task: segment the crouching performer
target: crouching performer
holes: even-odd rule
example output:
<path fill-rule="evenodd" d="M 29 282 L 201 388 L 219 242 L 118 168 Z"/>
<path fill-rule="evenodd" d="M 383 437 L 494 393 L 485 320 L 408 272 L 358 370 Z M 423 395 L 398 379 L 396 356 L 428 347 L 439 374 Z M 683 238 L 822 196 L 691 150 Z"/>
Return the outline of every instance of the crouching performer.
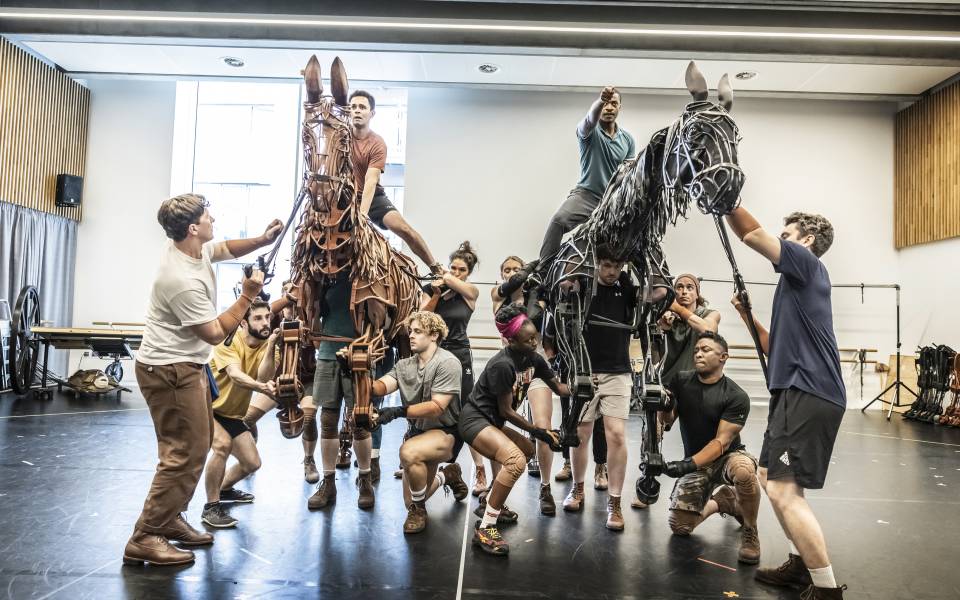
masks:
<path fill-rule="evenodd" d="M 513 486 L 524 471 L 527 461 L 534 455 L 534 444 L 521 432 L 528 432 L 536 439 L 547 443 L 555 453 L 561 450 L 558 431 L 535 427 L 516 412 L 520 395 L 518 375 L 532 367 L 534 376 L 545 382 L 554 393 L 561 396 L 571 395 L 567 385 L 560 382 L 543 357 L 537 354 L 539 338 L 536 326 L 529 320 L 523 307 L 511 304 L 501 306 L 495 317 L 496 326 L 506 343 L 506 347 L 493 356 L 486 365 L 461 413 L 459 427 L 464 440 L 485 457 L 502 465 L 487 496 L 481 497 L 482 519 L 476 523 L 473 543 L 489 554 L 506 556 L 510 547 L 501 537 L 497 528 L 498 521 L 516 521 L 516 514 L 507 511 L 504 503 Z M 507 421 L 522 431 L 506 428 Z"/>
<path fill-rule="evenodd" d="M 372 392 L 374 396 L 382 396 L 399 390 L 402 406 L 382 408 L 377 414 L 376 423 L 382 426 L 399 417 L 407 417 L 410 426 L 399 451 L 403 475 L 403 495 L 408 514 L 403 526 L 405 533 L 419 533 L 427 527 L 426 501 L 442 486 L 452 491 L 456 500 L 461 502 L 468 494 L 468 489 L 462 478 L 460 466 L 454 462 L 464 443 L 458 429 L 462 367 L 459 359 L 450 352 L 439 347 L 449 331 L 440 315 L 427 311 L 419 311 L 410 315 L 407 322 L 412 356 L 398 361 L 390 372 L 373 383 Z M 445 461 L 451 464 L 439 468 Z"/>
<path fill-rule="evenodd" d="M 673 412 L 661 414 L 667 428 L 678 418 L 686 459 L 667 463 L 666 474 L 678 478 L 671 495 L 669 523 L 674 535 L 688 536 L 697 526 L 714 513 L 733 516 L 741 525 L 741 542 L 738 561 L 747 564 L 758 564 L 760 555 L 757 521 L 760 497 L 756 458 L 747 453 L 739 437 L 750 410 L 749 397 L 743 389 L 722 373 L 728 354 L 728 346 L 724 338 L 710 331 L 699 334 L 694 350 L 694 370 L 678 372 L 666 385 L 675 400 Z"/>

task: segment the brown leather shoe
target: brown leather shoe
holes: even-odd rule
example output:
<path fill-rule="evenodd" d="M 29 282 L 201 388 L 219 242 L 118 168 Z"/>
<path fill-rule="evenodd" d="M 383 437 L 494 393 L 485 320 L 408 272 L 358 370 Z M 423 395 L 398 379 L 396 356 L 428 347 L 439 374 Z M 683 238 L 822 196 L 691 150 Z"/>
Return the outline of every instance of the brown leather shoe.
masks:
<path fill-rule="evenodd" d="M 608 497 L 607 510 L 608 517 L 606 523 L 606 528 L 616 531 L 622 531 L 624 528 L 624 522 L 621 507 L 621 497 Z"/>
<path fill-rule="evenodd" d="M 319 485 L 316 492 L 308 499 L 308 507 L 310 510 L 323 508 L 330 504 L 335 503 L 336 499 L 336 492 L 335 477 L 332 473 L 331 475 L 325 475 Z"/>
<path fill-rule="evenodd" d="M 745 564 L 758 564 L 761 556 L 758 532 L 756 528 L 748 526 L 744 526 L 741 531 L 741 543 L 739 551 L 738 561 Z"/>
<path fill-rule="evenodd" d="M 847 589 L 846 584 L 836 588 L 819 588 L 811 584 L 805 591 L 801 593 L 801 600 L 842 600 L 843 596 L 843 591 Z"/>
<path fill-rule="evenodd" d="M 724 485 L 719 488 L 712 498 L 718 504 L 718 511 L 721 516 L 731 516 L 735 518 L 742 527 L 744 523 L 741 510 L 734 491 L 728 486 Z"/>
<path fill-rule="evenodd" d="M 214 536 L 207 532 L 201 532 L 192 527 L 186 520 L 181 513 L 166 526 L 161 534 L 170 541 L 174 541 L 186 546 L 199 546 L 212 544 L 214 541 Z"/>
<path fill-rule="evenodd" d="M 485 468 L 481 466 L 477 468 L 475 478 L 474 486 L 472 490 L 472 495 L 477 497 L 486 492 L 488 486 L 485 472 Z"/>
<path fill-rule="evenodd" d="M 607 464 L 597 464 L 595 468 L 595 481 L 594 488 L 597 490 L 608 490 L 608 483 Z"/>
<path fill-rule="evenodd" d="M 571 479 L 572 475 L 572 471 L 571 464 L 569 460 L 565 460 L 561 470 L 556 473 L 554 477 L 554 481 L 566 481 Z"/>
<path fill-rule="evenodd" d="M 556 504 L 552 494 L 551 485 L 548 483 L 540 486 L 539 499 L 540 513 L 546 516 L 554 516 L 556 513 Z"/>
<path fill-rule="evenodd" d="M 584 482 L 575 483 L 566 497 L 563 502 L 563 509 L 568 512 L 577 512 L 582 509 L 584 502 Z"/>
<path fill-rule="evenodd" d="M 649 505 L 643 502 L 635 496 L 631 503 L 631 507 L 635 509 L 645 509 L 649 507 Z"/>
<path fill-rule="evenodd" d="M 416 502 L 412 502 L 408 508 L 408 514 L 403 525 L 404 534 L 413 534 L 421 532 L 427 527 L 427 512 L 424 506 L 420 505 Z"/>
<path fill-rule="evenodd" d="M 460 465 L 456 463 L 451 463 L 439 469 L 443 472 L 445 482 L 444 487 L 450 490 L 453 494 L 456 501 L 460 502 L 468 496 L 469 490 L 462 477 L 462 471 Z"/>
<path fill-rule="evenodd" d="M 369 509 L 373 507 L 375 503 L 375 495 L 370 473 L 359 474 L 356 482 L 359 492 L 357 504 L 360 509 Z"/>
<path fill-rule="evenodd" d="M 131 537 L 125 547 L 123 555 L 123 563 L 127 565 L 142 565 L 146 563 L 158 566 L 164 566 L 188 564 L 194 561 L 195 557 L 192 551 L 179 549 L 169 544 L 168 540 L 161 535 L 151 534 L 137 530 Z"/>
<path fill-rule="evenodd" d="M 316 466 L 315 460 L 313 456 L 305 456 L 303 461 L 304 471 L 304 478 L 307 483 L 313 484 L 318 482 L 320 477 L 319 472 Z"/>
<path fill-rule="evenodd" d="M 776 568 L 759 568 L 755 573 L 755 580 L 765 584 L 783 587 L 790 587 L 801 589 L 813 586 L 812 578 L 803 560 L 800 556 L 791 553 L 785 563 Z"/>
<path fill-rule="evenodd" d="M 375 484 L 380 482 L 381 475 L 381 469 L 379 461 L 379 457 L 374 457 L 376 458 L 371 458 L 371 482 Z"/>

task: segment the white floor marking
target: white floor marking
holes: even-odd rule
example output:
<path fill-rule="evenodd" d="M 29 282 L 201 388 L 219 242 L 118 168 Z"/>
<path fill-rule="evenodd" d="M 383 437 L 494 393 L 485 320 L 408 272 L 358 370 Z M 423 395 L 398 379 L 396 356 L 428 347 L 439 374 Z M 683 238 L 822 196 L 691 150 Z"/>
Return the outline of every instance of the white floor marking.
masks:
<path fill-rule="evenodd" d="M 248 555 L 261 561 L 269 565 L 273 565 L 272 562 L 262 557 L 243 548 L 240 548 L 240 550 Z"/>
<path fill-rule="evenodd" d="M 40 417 L 63 416 L 89 414 L 139 411 L 150 410 L 146 407 L 141 408 L 121 409 L 90 411 L 67 412 L 61 413 L 34 414 L 24 415 L 18 415 L 0 416 L 0 419 L 12 419 L 21 418 Z"/>
<path fill-rule="evenodd" d="M 461 600 L 465 566 L 465 559 L 468 540 L 468 535 L 470 518 L 472 514 L 470 496 L 468 496 L 468 500 L 466 504 L 466 511 L 463 534 L 463 541 L 459 569 L 456 600 Z"/>
<path fill-rule="evenodd" d="M 846 431 L 842 432 L 846 434 L 880 438 L 894 440 L 907 441 L 930 444 L 954 447 L 960 447 L 960 444 L 956 444 L 915 439 L 895 437 L 887 435 L 883 435 Z"/>
<path fill-rule="evenodd" d="M 95 573 L 111 565 L 120 561 L 119 557 L 118 559 L 114 559 L 103 565 L 74 580 L 39 598 L 38 600 L 45 600 L 55 595 L 56 594 Z"/>

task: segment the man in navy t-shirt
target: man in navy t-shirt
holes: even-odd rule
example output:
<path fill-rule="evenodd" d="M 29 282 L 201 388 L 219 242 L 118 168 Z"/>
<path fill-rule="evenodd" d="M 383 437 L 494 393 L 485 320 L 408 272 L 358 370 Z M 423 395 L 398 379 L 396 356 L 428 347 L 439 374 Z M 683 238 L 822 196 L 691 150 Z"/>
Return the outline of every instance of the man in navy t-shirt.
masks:
<path fill-rule="evenodd" d="M 778 568 L 759 569 L 755 576 L 758 581 L 778 586 L 807 587 L 810 599 L 842 598 L 842 588 L 837 586 L 820 526 L 804 495 L 806 489 L 822 489 L 833 448 L 846 405 L 845 386 L 841 375 L 838 347 L 833 329 L 830 276 L 820 259 L 833 243 L 833 227 L 824 216 L 797 212 L 786 217 L 779 239 L 763 229 L 750 213 L 741 207 L 726 217 L 732 229 L 745 244 L 767 258 L 781 276 L 775 294 L 769 332 L 754 318 L 763 351 L 769 358 L 768 388 L 772 395 L 760 459 L 759 478 L 791 544 L 791 553 L 786 563 Z M 733 303 L 746 323 L 747 314 L 735 296 Z"/>

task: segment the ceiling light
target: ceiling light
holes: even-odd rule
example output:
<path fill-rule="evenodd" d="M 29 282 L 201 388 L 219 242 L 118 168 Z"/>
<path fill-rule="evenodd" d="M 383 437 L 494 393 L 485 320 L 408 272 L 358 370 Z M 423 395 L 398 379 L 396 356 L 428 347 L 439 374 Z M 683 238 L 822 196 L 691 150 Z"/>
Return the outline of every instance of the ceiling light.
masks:
<path fill-rule="evenodd" d="M 754 71 L 744 71 L 738 73 L 735 75 L 736 79 L 741 80 L 747 80 L 755 78 L 759 74 Z"/>
<path fill-rule="evenodd" d="M 221 58 L 222 62 L 231 67 L 238 68 L 243 67 L 245 64 L 243 60 L 236 57 L 225 56 Z"/>
<path fill-rule="evenodd" d="M 500 67 L 498 65 L 487 63 L 485 63 L 478 66 L 478 70 L 482 73 L 487 74 L 493 74 L 499 71 Z"/>

